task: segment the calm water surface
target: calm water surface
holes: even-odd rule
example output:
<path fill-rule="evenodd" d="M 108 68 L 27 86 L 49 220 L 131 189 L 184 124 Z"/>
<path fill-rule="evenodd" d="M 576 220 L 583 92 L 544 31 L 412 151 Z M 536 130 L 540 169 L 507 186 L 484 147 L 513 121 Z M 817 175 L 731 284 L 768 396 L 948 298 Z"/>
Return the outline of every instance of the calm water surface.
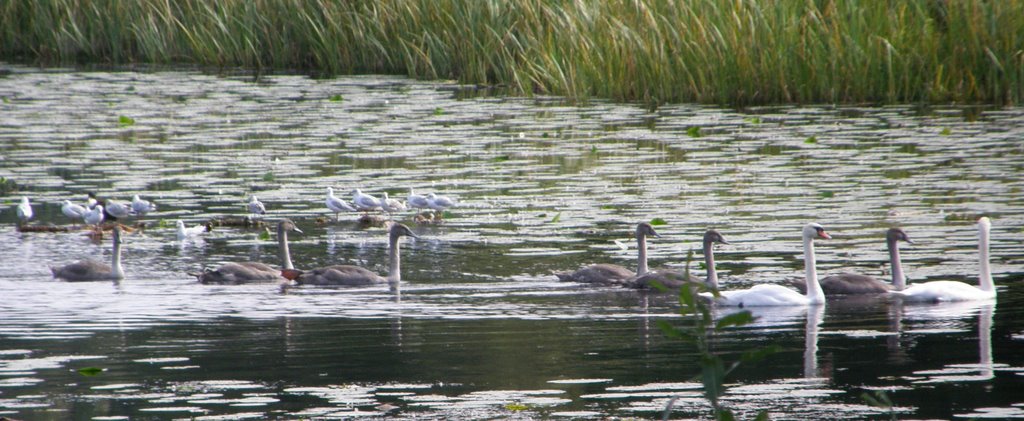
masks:
<path fill-rule="evenodd" d="M 832 300 L 822 309 L 756 309 L 756 324 L 727 331 L 711 343 L 729 361 L 748 349 L 776 343 L 782 351 L 732 373 L 725 403 L 746 418 L 766 409 L 776 419 L 1024 417 L 1024 178 L 1024 109 L 873 107 L 781 107 L 743 110 L 678 105 L 652 110 L 604 102 L 576 108 L 557 98 L 494 98 L 459 86 L 379 76 L 318 80 L 298 76 L 220 77 L 191 72 L 87 72 L 0 66 L 0 176 L 15 180 L 22 189 L 0 197 L 0 416 L 28 419 L 463 418 L 657 418 L 674 397 L 673 418 L 707 418 L 709 408 L 701 393 L 695 352 L 659 331 L 660 319 L 682 324 L 673 296 L 559 283 L 552 274 L 598 261 L 635 266 L 636 248 L 630 234 L 636 222 L 664 219 L 650 245 L 651 266 L 681 268 L 707 228 L 717 228 L 730 242 L 717 252 L 723 289 L 802 279 L 801 226 L 818 221 L 836 238 L 818 244 L 819 273 L 854 271 L 887 277 L 884 229 L 901 225 L 917 243 L 903 248 L 904 265 L 912 282 L 946 279 L 977 282 L 976 217 L 992 217 L 993 274 L 1000 291 L 997 303 L 912 305 L 880 299 Z M 421 238 L 404 241 L 402 289 L 199 285 L 186 272 L 242 258 L 278 263 L 276 242 L 259 239 L 260 230 L 221 227 L 199 239 L 176 242 L 173 223 L 243 216 L 247 195 L 256 194 L 268 207 L 267 219 L 292 218 L 304 232 L 291 235 L 293 259 L 300 268 L 346 263 L 387 271 L 384 229 L 360 226 L 354 213 L 325 224 L 323 198 L 328 185 L 346 199 L 353 188 L 403 199 L 410 189 L 447 194 L 460 201 L 443 224 L 415 226 Z M 48 267 L 88 257 L 110 258 L 110 243 L 92 241 L 80 230 L 58 233 L 18 233 L 14 208 L 22 194 L 33 199 L 37 224 L 70 225 L 59 210 L 64 199 L 82 202 L 87 192 L 126 201 L 136 193 L 159 204 L 146 230 L 126 236 L 124 282 L 65 283 L 51 278 Z M 861 395 L 881 391 L 893 401 L 893 408 L 871 407 Z M 92 377 L 78 371 L 93 367 L 104 370 Z M 396 217 L 413 226 L 411 211 Z"/>

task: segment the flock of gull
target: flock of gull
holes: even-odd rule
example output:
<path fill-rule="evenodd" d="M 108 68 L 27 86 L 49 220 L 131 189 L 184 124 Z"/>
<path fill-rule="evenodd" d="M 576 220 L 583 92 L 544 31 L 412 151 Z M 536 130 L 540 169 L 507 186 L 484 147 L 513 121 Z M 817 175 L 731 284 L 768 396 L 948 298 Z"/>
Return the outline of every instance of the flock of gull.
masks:
<path fill-rule="evenodd" d="M 555 274 L 562 281 L 593 285 L 618 286 L 640 289 L 668 289 L 700 286 L 700 296 L 719 305 L 741 307 L 766 306 L 812 306 L 824 303 L 827 295 L 872 294 L 893 296 L 907 301 L 966 301 L 995 299 L 996 293 L 989 265 L 989 242 L 991 223 L 988 217 L 978 219 L 979 249 L 979 286 L 957 281 L 933 281 L 908 285 L 900 259 L 899 242 L 913 243 L 901 228 L 892 228 L 885 232 L 893 281 L 887 283 L 867 275 L 844 273 L 819 279 L 816 271 L 815 240 L 832 238 L 819 223 L 809 223 L 802 228 L 805 275 L 804 282 L 793 285 L 798 291 L 782 285 L 760 284 L 743 290 L 720 290 L 715 265 L 713 248 L 714 244 L 729 244 L 719 232 L 711 229 L 704 234 L 702 249 L 707 276 L 702 279 L 689 273 L 670 270 L 649 270 L 647 262 L 647 237 L 661 237 L 648 222 L 638 224 L 635 231 L 638 250 L 636 272 L 615 264 L 593 264 L 574 271 Z M 277 239 L 282 267 L 278 268 L 259 262 L 230 262 L 216 268 L 190 274 L 203 283 L 230 284 L 259 283 L 354 286 L 388 283 L 395 287 L 400 281 L 400 237 L 418 237 L 405 225 L 392 221 L 388 230 L 388 275 L 384 277 L 362 267 L 350 265 L 335 265 L 300 271 L 293 266 L 288 245 L 288 232 L 301 232 L 291 220 L 283 219 L 277 223 Z M 442 212 L 456 203 L 451 198 L 435 194 L 419 195 L 411 190 L 405 202 L 389 198 L 385 192 L 380 200 L 355 188 L 351 203 L 335 196 L 332 188 L 328 187 L 325 205 L 339 220 L 341 212 L 366 212 L 379 211 L 391 214 L 411 208 Z M 107 200 L 101 205 L 91 193 L 85 207 L 65 200 L 61 209 L 68 218 L 96 226 L 107 218 L 116 219 L 133 215 L 140 217 L 156 210 L 156 205 L 135 195 L 130 204 Z M 121 280 L 125 276 L 121 261 L 122 228 L 114 223 L 111 265 L 89 259 L 52 269 L 53 277 L 71 281 Z M 34 217 L 29 198 L 24 197 L 16 209 L 20 223 L 25 224 Z M 182 221 L 177 220 L 178 239 L 199 235 L 207 230 L 205 226 L 186 227 Z M 245 206 L 253 218 L 267 213 L 265 207 L 254 194 Z"/>

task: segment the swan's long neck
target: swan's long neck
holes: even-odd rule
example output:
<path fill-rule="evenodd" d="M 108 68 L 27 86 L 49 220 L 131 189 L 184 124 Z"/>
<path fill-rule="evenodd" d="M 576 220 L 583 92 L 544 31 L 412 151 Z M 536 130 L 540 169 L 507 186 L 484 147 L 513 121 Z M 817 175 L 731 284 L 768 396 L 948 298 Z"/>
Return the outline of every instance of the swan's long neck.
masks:
<path fill-rule="evenodd" d="M 115 230 L 114 234 L 112 260 L 111 265 L 112 271 L 112 277 L 115 279 L 124 279 L 124 270 L 121 263 L 121 253 L 122 243 L 119 232 Z"/>
<path fill-rule="evenodd" d="M 906 285 L 906 279 L 902 268 L 898 241 L 895 238 L 888 241 L 888 249 L 890 257 L 890 262 L 892 273 L 892 284 L 895 290 L 899 291 L 905 289 Z"/>
<path fill-rule="evenodd" d="M 707 270 L 706 282 L 707 286 L 714 289 L 718 289 L 718 279 L 715 264 L 713 249 L 713 242 L 709 241 L 705 241 L 703 245 L 703 253 L 705 258 L 706 272 Z"/>
<path fill-rule="evenodd" d="M 278 234 L 279 248 L 284 269 L 294 269 L 294 267 L 291 259 L 287 235 L 287 228 L 283 225 L 279 225 L 278 230 Z"/>
<path fill-rule="evenodd" d="M 388 282 L 392 285 L 396 285 L 401 282 L 400 269 L 400 242 L 399 244 L 400 237 L 396 235 L 391 235 L 389 243 L 389 265 Z"/>
<path fill-rule="evenodd" d="M 644 274 L 648 272 L 647 257 L 647 249 L 646 236 L 642 234 L 638 233 L 637 235 L 638 247 L 638 257 L 637 270 L 636 274 L 640 275 Z"/>
<path fill-rule="evenodd" d="M 988 227 L 982 227 L 979 231 L 979 262 L 980 266 L 979 279 L 979 288 L 984 291 L 988 291 L 995 293 L 994 283 L 991 274 L 989 258 L 989 250 L 990 236 Z"/>
<path fill-rule="evenodd" d="M 806 288 L 807 290 L 806 295 L 811 303 L 821 303 L 825 302 L 825 296 L 820 286 L 817 275 L 816 268 L 816 259 L 813 238 L 805 235 L 803 239 L 804 245 L 805 275 Z"/>

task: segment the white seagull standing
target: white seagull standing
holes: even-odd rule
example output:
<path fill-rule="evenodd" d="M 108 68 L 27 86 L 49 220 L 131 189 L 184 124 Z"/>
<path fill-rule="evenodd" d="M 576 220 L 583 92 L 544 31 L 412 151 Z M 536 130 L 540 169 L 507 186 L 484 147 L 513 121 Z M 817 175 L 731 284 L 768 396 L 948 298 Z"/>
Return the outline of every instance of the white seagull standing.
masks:
<path fill-rule="evenodd" d="M 353 203 L 358 210 L 363 211 L 370 211 L 381 208 L 381 202 L 373 196 L 362 193 L 360 189 L 355 189 L 353 196 Z"/>
<path fill-rule="evenodd" d="M 266 209 L 263 203 L 259 201 L 255 195 L 251 195 L 250 200 L 247 205 L 247 208 L 251 216 L 252 215 L 266 215 Z"/>
<path fill-rule="evenodd" d="M 17 213 L 20 223 L 23 224 L 27 223 L 28 221 L 32 219 L 34 214 L 29 200 L 26 196 L 23 196 L 21 202 L 17 207 Z"/>
<path fill-rule="evenodd" d="M 383 192 L 383 199 L 381 200 L 382 210 L 390 214 L 406 210 L 406 206 L 398 200 L 394 199 L 390 199 L 387 192 Z"/>
<path fill-rule="evenodd" d="M 455 202 L 450 198 L 446 196 L 440 196 L 430 192 L 427 196 L 428 206 L 430 208 L 437 211 L 442 212 L 448 208 L 454 206 Z"/>
<path fill-rule="evenodd" d="M 83 206 L 72 203 L 70 200 L 65 200 L 61 208 L 62 213 L 67 217 L 72 220 L 73 223 L 79 220 L 81 220 L 88 211 Z"/>
<path fill-rule="evenodd" d="M 340 220 L 340 212 L 355 212 L 358 210 L 334 195 L 332 187 L 327 187 L 327 195 L 325 203 L 328 208 L 329 209 L 336 214 L 336 220 Z"/>
<path fill-rule="evenodd" d="M 91 210 L 83 214 L 83 219 L 85 223 L 96 226 L 101 223 L 104 219 L 104 210 L 102 205 L 95 205 Z"/>
<path fill-rule="evenodd" d="M 414 190 L 410 187 L 410 192 L 407 198 L 407 205 L 412 208 L 423 209 L 429 209 L 429 203 L 426 196 L 415 194 Z"/>
<path fill-rule="evenodd" d="M 129 207 L 112 199 L 106 199 L 106 210 L 107 214 L 115 218 L 124 218 L 130 215 Z"/>
<path fill-rule="evenodd" d="M 135 195 L 131 203 L 131 207 L 133 212 L 139 217 L 144 217 L 148 213 L 156 210 L 157 209 L 156 205 L 146 200 L 140 199 L 139 195 Z"/>

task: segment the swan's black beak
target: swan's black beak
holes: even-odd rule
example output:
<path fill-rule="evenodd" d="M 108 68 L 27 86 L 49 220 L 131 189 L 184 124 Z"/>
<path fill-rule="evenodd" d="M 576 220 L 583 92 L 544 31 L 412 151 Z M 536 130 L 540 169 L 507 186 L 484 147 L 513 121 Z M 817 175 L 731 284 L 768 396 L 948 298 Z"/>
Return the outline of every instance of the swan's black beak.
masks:
<path fill-rule="evenodd" d="M 905 241 L 909 244 L 916 244 L 912 239 L 908 238 L 906 238 Z"/>
<path fill-rule="evenodd" d="M 407 231 L 406 235 L 413 238 L 419 239 L 420 237 L 414 233 L 410 230 L 411 231 Z"/>

